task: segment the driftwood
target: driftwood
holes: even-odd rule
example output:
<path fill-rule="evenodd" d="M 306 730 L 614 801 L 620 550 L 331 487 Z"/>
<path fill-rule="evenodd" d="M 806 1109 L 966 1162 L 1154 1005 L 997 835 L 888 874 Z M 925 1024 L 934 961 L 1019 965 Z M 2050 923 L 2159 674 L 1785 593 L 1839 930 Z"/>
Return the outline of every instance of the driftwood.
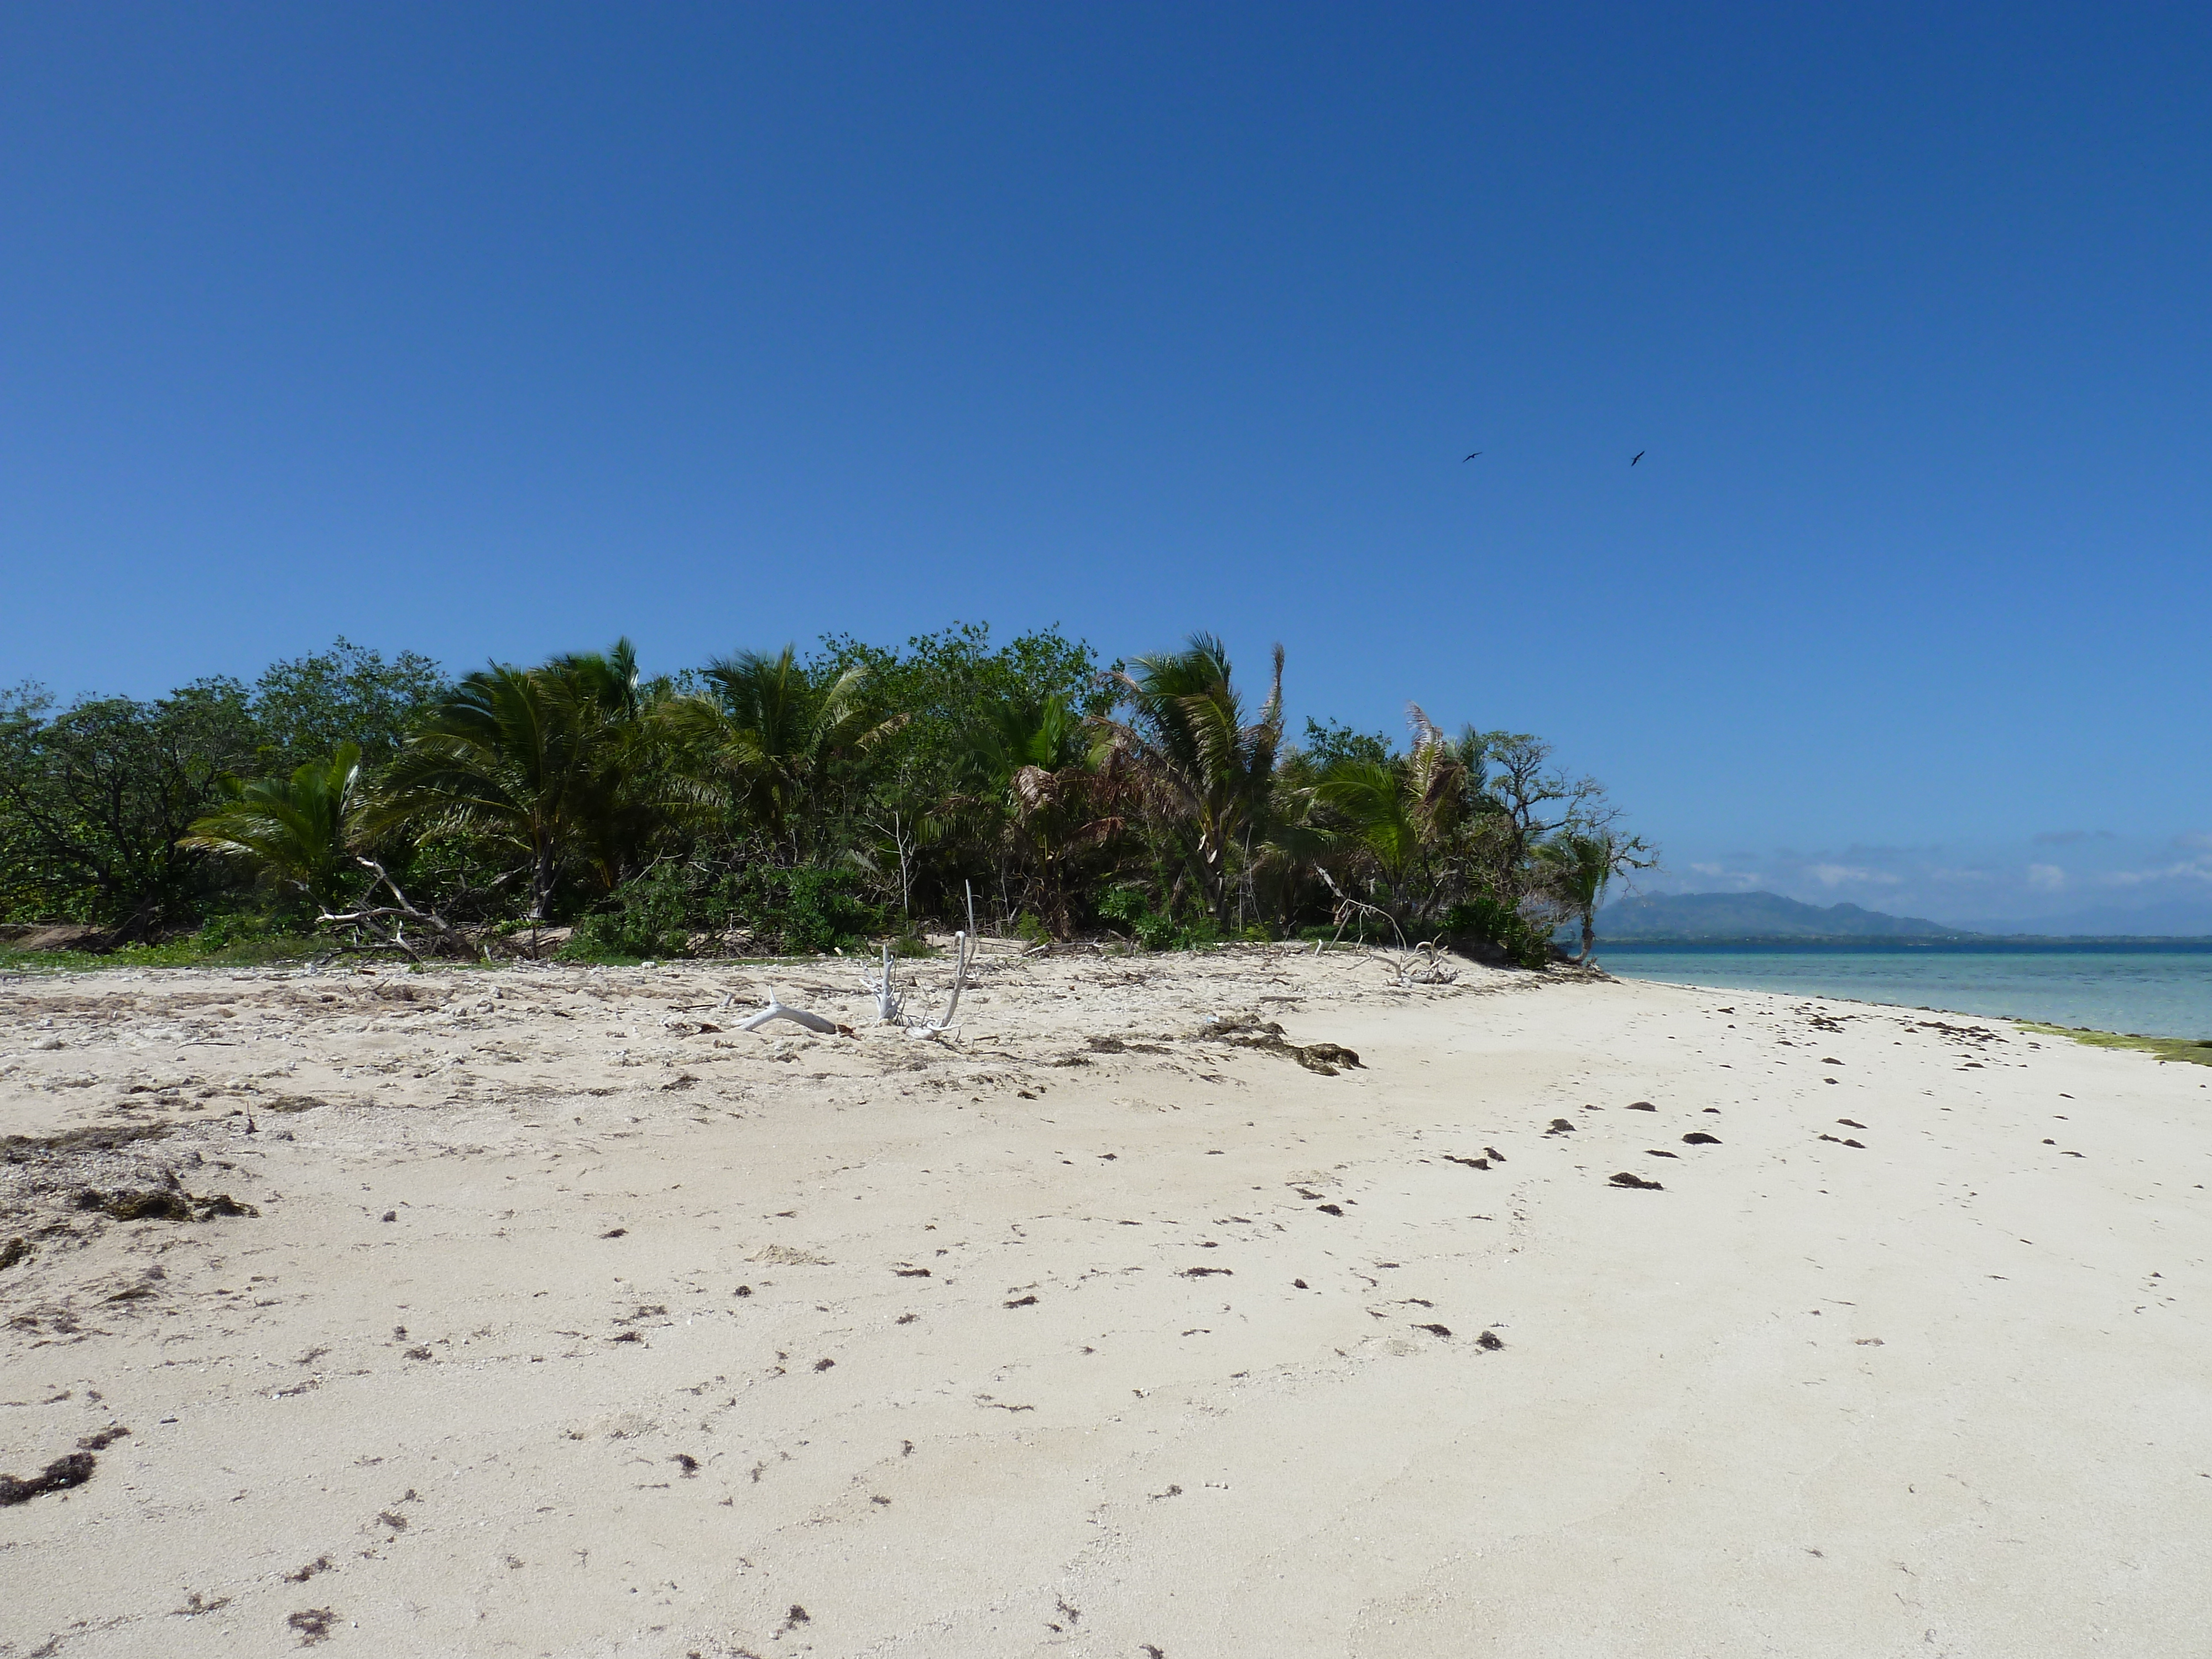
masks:
<path fill-rule="evenodd" d="M 880 975 L 876 977 L 864 976 L 864 982 L 877 1002 L 879 1024 L 895 1023 L 899 1019 L 902 1008 L 902 1000 L 896 987 L 896 962 L 889 944 L 882 945 Z"/>
<path fill-rule="evenodd" d="M 909 1022 L 907 1028 L 909 1036 L 938 1036 L 957 1032 L 958 1028 L 955 1019 L 961 990 L 965 981 L 968 963 L 969 935 L 963 932 L 956 933 L 956 967 L 947 1007 L 942 1018 L 935 1022 Z"/>
<path fill-rule="evenodd" d="M 1441 984 L 1455 982 L 1458 976 L 1458 969 L 1447 963 L 1441 939 L 1416 942 L 1407 960 L 1398 965 L 1399 981 L 1402 987 L 1418 984 Z"/>
<path fill-rule="evenodd" d="M 474 944 L 437 914 L 415 906 L 379 861 L 358 854 L 356 860 L 376 876 L 365 897 L 373 900 L 380 885 L 390 892 L 393 902 L 385 905 L 366 903 L 348 913 L 320 913 L 314 925 L 332 930 L 332 954 L 395 951 L 420 963 L 425 953 L 405 937 L 408 926 L 412 923 L 432 944 L 434 952 L 465 957 L 482 954 L 489 960 L 489 951 Z"/>
<path fill-rule="evenodd" d="M 789 1007 L 781 1004 L 771 990 L 766 1007 L 738 1024 L 737 1030 L 748 1031 L 756 1030 L 773 1020 L 786 1019 L 808 1029 L 826 1035 L 837 1035 L 842 1029 L 836 1022 L 805 1010 Z"/>
<path fill-rule="evenodd" d="M 1401 988 L 1419 984 L 1444 984 L 1456 981 L 1459 969 L 1446 963 L 1442 938 L 1408 945 L 1395 918 L 1379 907 L 1344 895 L 1324 869 L 1317 872 L 1339 901 L 1334 912 L 1336 932 L 1328 942 L 1316 942 L 1316 956 L 1339 943 L 1346 927 L 1355 919 L 1378 918 L 1389 924 L 1396 938 L 1400 957 L 1368 949 L 1368 958 L 1382 962 L 1393 974 Z"/>
<path fill-rule="evenodd" d="M 956 1034 L 959 1029 L 955 1019 L 961 992 L 967 981 L 970 944 L 975 930 L 972 884 L 966 884 L 969 929 L 955 934 L 956 962 L 948 1006 L 942 1018 L 935 1022 L 909 1022 L 907 1028 L 909 1037 L 935 1038 Z"/>

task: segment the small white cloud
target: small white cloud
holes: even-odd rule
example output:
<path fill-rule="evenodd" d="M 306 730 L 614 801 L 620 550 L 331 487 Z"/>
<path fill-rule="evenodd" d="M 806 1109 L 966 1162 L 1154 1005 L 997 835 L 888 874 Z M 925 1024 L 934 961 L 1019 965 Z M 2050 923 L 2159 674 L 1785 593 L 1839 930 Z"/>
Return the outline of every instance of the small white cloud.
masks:
<path fill-rule="evenodd" d="M 2194 848 L 2212 849 L 2212 834 L 2199 832 L 2187 832 L 2177 836 L 2174 839 L 2174 843 L 2177 847 Z"/>
<path fill-rule="evenodd" d="M 1762 878 L 1756 871 L 1730 870 L 1725 864 L 1717 862 L 1698 862 L 1686 866 L 1692 872 L 1710 881 L 1730 884 L 1741 890 L 1748 890 L 1759 884 Z"/>
<path fill-rule="evenodd" d="M 2109 841 L 2117 839 L 2115 833 L 2108 830 L 2078 830 L 2040 832 L 2033 837 L 2033 843 L 2039 846 L 2052 845 L 2072 845 L 2091 841 Z"/>
<path fill-rule="evenodd" d="M 2066 884 L 2066 873 L 2063 867 L 2046 864 L 2033 864 L 2028 866 L 2027 880 L 2028 887 L 2038 891 L 2054 892 L 2063 890 Z"/>
<path fill-rule="evenodd" d="M 2172 880 L 2198 880 L 2212 883 L 2212 858 L 2180 862 L 2158 869 L 2131 871 L 2117 871 L 2104 872 L 2096 878 L 2102 884 L 2127 887 Z"/>
<path fill-rule="evenodd" d="M 1898 885 L 1902 878 L 1887 872 L 1831 863 L 1809 866 L 1806 873 L 1831 890 L 1847 884 Z"/>

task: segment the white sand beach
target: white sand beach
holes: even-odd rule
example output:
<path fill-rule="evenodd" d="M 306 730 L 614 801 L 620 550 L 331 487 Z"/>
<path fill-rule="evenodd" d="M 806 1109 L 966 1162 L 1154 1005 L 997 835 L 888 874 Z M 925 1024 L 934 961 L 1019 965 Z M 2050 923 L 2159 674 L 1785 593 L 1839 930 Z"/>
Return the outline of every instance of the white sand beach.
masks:
<path fill-rule="evenodd" d="M 1398 989 L 1375 963 L 1261 948 L 1198 956 L 987 959 L 951 1044 L 873 1028 L 856 967 L 94 974 L 0 985 L 0 1458 L 22 1480 L 88 1446 L 90 1478 L 0 1509 L 0 1654 L 827 1656 L 1283 1659 L 1286 1656 L 2170 1656 L 2203 1651 L 2212 1620 L 2212 1071 L 1900 1008 L 1464 968 L 1455 985 Z M 1206 1018 L 1279 1022 L 1289 1042 L 1356 1050 L 1333 1075 L 1206 1034 Z M 770 986 L 858 1035 L 732 1029 Z"/>

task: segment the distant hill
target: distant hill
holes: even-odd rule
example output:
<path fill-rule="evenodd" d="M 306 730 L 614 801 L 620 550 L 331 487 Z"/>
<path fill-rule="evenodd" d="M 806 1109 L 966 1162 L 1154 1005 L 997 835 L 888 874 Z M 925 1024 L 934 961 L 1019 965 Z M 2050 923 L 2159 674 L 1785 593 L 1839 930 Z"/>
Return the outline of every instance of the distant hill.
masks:
<path fill-rule="evenodd" d="M 1625 899 L 1604 907 L 1595 921 L 1599 939 L 1621 941 L 1647 939 L 1847 939 L 1967 936 L 1964 930 L 1923 919 L 1890 915 L 1845 902 L 1823 908 L 1764 891 L 1648 896 Z"/>

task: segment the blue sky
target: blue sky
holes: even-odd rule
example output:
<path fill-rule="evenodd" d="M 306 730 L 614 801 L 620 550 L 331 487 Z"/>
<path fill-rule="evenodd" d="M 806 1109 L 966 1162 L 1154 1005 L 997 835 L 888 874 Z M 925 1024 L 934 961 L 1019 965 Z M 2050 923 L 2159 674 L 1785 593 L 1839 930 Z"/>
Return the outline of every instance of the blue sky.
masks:
<path fill-rule="evenodd" d="M 0 679 L 142 694 L 350 638 L 467 665 L 635 636 L 651 667 L 842 629 L 887 641 L 972 617 L 1008 632 L 1057 621 L 1112 656 L 1213 628 L 1255 671 L 1284 641 L 1293 709 L 1397 732 L 1409 697 L 1443 721 L 1537 731 L 1612 787 L 1682 890 L 1742 884 L 1957 918 L 2188 910 L 2212 901 L 2205 658 L 2212 428 L 2212 14 L 2186 7 L 9 7 L 0 25 Z"/>

